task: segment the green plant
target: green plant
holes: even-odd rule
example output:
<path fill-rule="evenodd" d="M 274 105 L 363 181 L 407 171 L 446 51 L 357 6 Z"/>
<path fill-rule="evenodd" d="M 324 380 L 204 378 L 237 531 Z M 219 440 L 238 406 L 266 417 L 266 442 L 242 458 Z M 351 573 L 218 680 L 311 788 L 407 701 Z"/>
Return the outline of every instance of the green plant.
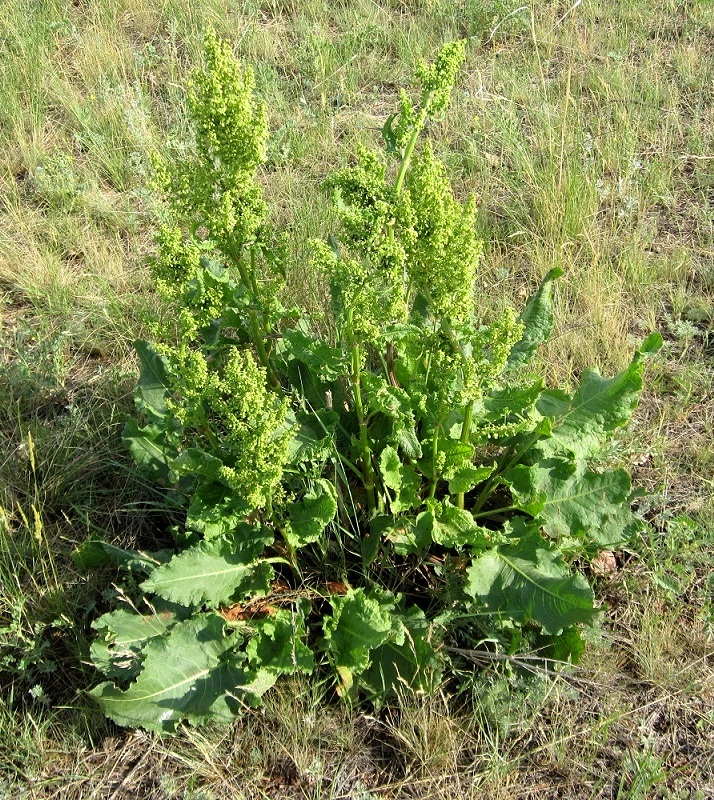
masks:
<path fill-rule="evenodd" d="M 612 432 L 629 419 L 641 390 L 644 355 L 658 348 L 660 336 L 650 336 L 625 370 L 611 379 L 587 371 L 573 395 L 549 388 L 527 369 L 530 358 L 552 329 L 551 288 L 560 271 L 551 271 L 518 316 L 510 310 L 487 323 L 473 295 L 481 248 L 473 229 L 475 201 L 455 198 L 446 170 L 428 144 L 417 146 L 427 122 L 444 112 L 463 57 L 463 42 L 445 45 L 433 65 L 419 67 L 420 100 L 401 94 L 398 110 L 383 126 L 386 155 L 361 147 L 355 163 L 328 180 L 341 221 L 340 236 L 313 245 L 313 264 L 329 281 L 333 310 L 327 321 L 281 303 L 281 280 L 287 268 L 285 243 L 269 225 L 256 171 L 266 155 L 266 110 L 254 99 L 252 73 L 232 59 L 229 46 L 208 33 L 204 69 L 196 73 L 188 95 L 196 142 L 192 154 L 156 162 L 156 183 L 167 204 L 152 270 L 158 290 L 174 310 L 175 336 L 136 344 L 142 369 L 135 400 L 144 420 L 128 422 L 124 436 L 138 465 L 164 487 L 180 522 L 174 529 L 174 546 L 155 553 L 121 551 L 98 540 L 87 543 L 76 555 L 80 564 L 114 559 L 127 574 L 121 607 L 96 619 L 92 660 L 108 679 L 91 692 L 109 717 L 121 724 L 173 732 L 180 721 L 230 720 L 243 706 L 256 704 L 281 675 L 313 671 L 316 662 L 329 668 L 343 697 L 382 700 L 397 689 L 431 692 L 461 653 L 479 647 L 507 654 L 531 648 L 546 658 L 576 661 L 582 649 L 579 627 L 598 618 L 592 589 L 571 565 L 628 542 L 641 524 L 630 512 L 631 481 L 624 470 L 605 471 L 589 466 Z"/>

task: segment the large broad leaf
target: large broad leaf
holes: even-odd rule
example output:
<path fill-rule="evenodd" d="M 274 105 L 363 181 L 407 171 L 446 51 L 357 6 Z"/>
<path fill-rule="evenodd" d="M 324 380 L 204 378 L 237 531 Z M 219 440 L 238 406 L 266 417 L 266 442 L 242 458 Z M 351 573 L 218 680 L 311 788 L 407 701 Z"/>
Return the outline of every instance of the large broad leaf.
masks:
<path fill-rule="evenodd" d="M 395 514 L 412 509 L 421 504 L 418 493 L 421 486 L 421 478 L 414 468 L 407 464 L 403 464 L 395 448 L 388 446 L 382 450 L 379 461 L 380 472 L 385 486 L 392 492 L 390 496 L 390 509 Z"/>
<path fill-rule="evenodd" d="M 289 445 L 289 463 L 295 464 L 324 461 L 335 452 L 334 433 L 339 421 L 339 415 L 333 410 L 322 408 L 309 412 L 299 412 L 290 419 L 292 412 L 288 412 L 288 418 L 291 423 L 292 436 Z"/>
<path fill-rule="evenodd" d="M 373 702 L 379 702 L 403 689 L 419 693 L 431 693 L 439 684 L 443 671 L 444 663 L 440 655 L 436 652 L 432 639 L 432 629 L 422 610 L 412 606 L 405 614 L 399 615 L 396 626 L 398 633 L 382 645 L 373 650 L 371 656 L 371 666 L 359 677 L 362 688 Z"/>
<path fill-rule="evenodd" d="M 632 490 L 629 475 L 622 469 L 603 473 L 581 472 L 570 463 L 560 459 L 549 459 L 529 467 L 520 465 L 507 473 L 506 477 L 518 508 L 542 520 L 546 532 L 554 538 L 579 542 L 591 549 L 615 548 L 628 542 L 642 526 L 631 512 L 628 501 Z"/>
<path fill-rule="evenodd" d="M 536 405 L 538 399 L 544 388 L 542 378 L 530 384 L 521 386 L 508 386 L 504 388 L 495 389 L 483 399 L 483 409 L 480 415 L 489 423 L 520 420 L 530 417 Z"/>
<path fill-rule="evenodd" d="M 154 422 L 162 422 L 168 412 L 166 398 L 171 389 L 170 380 L 164 359 L 147 341 L 138 340 L 134 343 L 140 362 L 140 375 L 135 392 L 136 405 Z"/>
<path fill-rule="evenodd" d="M 477 549 L 492 547 L 494 532 L 477 524 L 469 511 L 451 505 L 448 501 L 444 502 L 435 506 L 433 511 L 425 511 L 418 518 L 426 523 L 427 515 L 431 515 L 431 537 L 433 541 L 447 548 L 460 549 L 468 546 Z"/>
<path fill-rule="evenodd" d="M 652 334 L 642 345 L 627 368 L 612 378 L 604 378 L 597 371 L 591 370 L 585 373 L 577 390 L 572 398 L 560 391 L 543 391 L 536 406 L 539 412 L 553 421 L 551 439 L 539 443 L 538 450 L 547 455 L 554 455 L 563 450 L 569 451 L 580 457 L 590 457 L 598 451 L 609 433 L 626 423 L 637 406 L 641 390 L 645 356 L 658 350 L 662 340 L 660 334 Z"/>
<path fill-rule="evenodd" d="M 536 408 L 536 403 L 543 390 L 542 378 L 533 383 L 523 386 L 508 386 L 494 390 L 481 401 L 481 407 L 475 417 L 475 423 L 472 428 L 471 441 L 487 447 L 495 437 L 506 439 L 519 436 L 531 438 L 542 419 Z"/>
<path fill-rule="evenodd" d="M 380 412 L 394 419 L 412 416 L 411 400 L 409 395 L 403 388 L 394 386 L 382 377 L 370 372 L 365 372 L 360 376 L 361 380 L 365 405 L 370 412 Z"/>
<path fill-rule="evenodd" d="M 382 538 L 389 542 L 391 547 L 398 556 L 408 556 L 414 553 L 423 553 L 432 542 L 431 536 L 434 528 L 434 515 L 429 511 L 424 511 L 415 518 L 411 516 L 396 517 L 387 515 L 376 516 L 371 519 L 369 525 L 370 529 L 369 534 L 362 539 L 362 556 L 367 566 L 372 563 L 377 556 Z"/>
<path fill-rule="evenodd" d="M 438 450 L 439 468 L 443 478 L 448 481 L 450 494 L 464 494 L 489 477 L 495 466 L 476 466 L 473 462 L 475 449 L 472 444 L 463 442 L 458 439 L 442 437 L 438 439 Z M 434 465 L 432 459 L 423 459 L 422 464 L 429 470 L 429 474 L 434 475 Z M 452 435 L 461 436 L 461 420 L 452 427 Z"/>
<path fill-rule="evenodd" d="M 153 481 L 164 485 L 170 482 L 170 465 L 171 461 L 176 455 L 176 449 L 170 441 L 166 430 L 163 426 L 153 423 L 140 427 L 135 419 L 129 418 L 125 425 L 122 436 L 125 445 L 129 450 L 135 463 L 144 474 Z"/>
<path fill-rule="evenodd" d="M 549 337 L 552 329 L 553 322 L 552 299 L 552 281 L 564 274 L 560 268 L 554 268 L 547 274 L 537 292 L 528 300 L 519 320 L 524 326 L 523 336 L 512 350 L 507 363 L 507 369 L 514 369 L 525 365 L 530 361 L 538 345 L 546 341 Z"/>
<path fill-rule="evenodd" d="M 216 480 L 220 477 L 223 462 L 215 456 L 198 448 L 187 448 L 182 451 L 180 455 L 173 459 L 170 465 L 173 473 L 177 476 L 190 475 Z"/>
<path fill-rule="evenodd" d="M 571 626 L 580 623 L 591 623 L 598 613 L 593 606 L 593 593 L 584 577 L 578 574 L 571 575 L 557 548 L 542 537 L 537 529 L 531 528 L 516 544 L 497 547 L 473 561 L 465 588 L 468 595 L 481 601 L 488 611 L 523 624 L 532 621 L 538 622 L 546 633 L 556 635 Z"/>
<path fill-rule="evenodd" d="M 124 549 L 98 539 L 89 539 L 73 552 L 71 556 L 76 567 L 83 572 L 108 564 L 112 564 L 134 572 L 149 573 L 169 560 L 173 551 L 166 549 L 150 553 Z"/>
<path fill-rule="evenodd" d="M 289 545 L 294 548 L 302 547 L 309 543 L 317 540 L 327 526 L 334 518 L 337 511 L 336 491 L 332 483 L 323 479 L 318 479 L 311 490 L 305 494 L 301 502 L 290 504 L 288 509 L 289 515 L 289 520 L 285 527 L 284 536 Z"/>
<path fill-rule="evenodd" d="M 421 458 L 422 454 L 422 447 L 416 431 L 416 422 L 412 419 L 407 417 L 396 420 L 393 427 L 393 440 L 395 444 L 407 458 L 414 460 Z"/>
<path fill-rule="evenodd" d="M 189 611 L 181 607 L 155 609 L 154 613 L 142 615 L 128 609 L 122 608 L 103 615 L 92 623 L 92 628 L 98 631 L 98 635 L 91 645 L 90 652 L 92 663 L 108 677 L 115 679 L 128 679 L 137 676 L 141 666 L 141 652 L 148 641 L 163 634 L 174 624 L 188 615 Z"/>
<path fill-rule="evenodd" d="M 371 414 L 382 414 L 386 420 L 390 420 L 391 433 L 386 436 L 387 440 L 398 447 L 409 459 L 419 459 L 422 455 L 422 449 L 416 431 L 416 423 L 410 394 L 402 388 L 391 384 L 382 377 L 369 372 L 363 372 L 361 376 L 363 395 L 363 400 L 366 410 Z M 376 431 L 378 426 L 374 425 Z"/>
<path fill-rule="evenodd" d="M 311 673 L 314 667 L 314 659 L 312 651 L 305 645 L 306 632 L 304 622 L 304 610 L 298 605 L 294 610 L 280 610 L 261 620 L 252 620 L 250 624 L 254 631 L 246 649 L 248 661 L 256 676 L 253 683 L 245 688 L 253 694 L 260 695 L 282 675 L 298 672 Z M 309 611 L 309 601 L 305 610 Z"/>
<path fill-rule="evenodd" d="M 225 635 L 225 621 L 217 614 L 198 616 L 176 624 L 164 635 L 152 638 L 145 647 L 143 666 L 138 678 L 125 691 L 110 683 L 103 683 L 90 692 L 106 715 L 122 726 L 140 727 L 163 732 L 174 732 L 178 723 L 183 720 L 202 722 L 208 720 L 228 722 L 232 719 L 238 704 L 234 698 L 252 676 L 242 668 L 240 662 L 246 657 L 241 653 L 229 652 L 243 641 L 239 634 Z"/>
<path fill-rule="evenodd" d="M 465 464 L 452 469 L 444 476 L 448 481 L 449 493 L 453 495 L 458 494 L 465 494 L 488 478 L 494 470 L 496 465 L 494 464 L 482 466 L 476 466 L 472 464 Z"/>
<path fill-rule="evenodd" d="M 232 490 L 221 483 L 210 482 L 199 485 L 191 500 L 187 513 L 186 524 L 187 528 L 203 535 L 207 540 L 225 535 L 237 530 L 242 530 L 241 525 L 251 507 Z"/>
<path fill-rule="evenodd" d="M 423 554 L 432 542 L 432 535 L 434 520 L 432 512 L 422 512 L 415 519 L 411 516 L 393 516 L 383 515 L 374 517 L 370 522 L 370 534 L 363 538 L 363 557 L 367 566 L 373 562 L 379 550 L 379 546 L 382 537 L 390 543 L 392 548 L 397 555 L 406 556 L 416 553 Z"/>
<path fill-rule="evenodd" d="M 311 410 L 330 409 L 334 401 L 334 408 L 342 408 L 344 398 L 338 376 L 347 374 L 348 368 L 342 351 L 329 345 L 325 342 L 314 338 L 303 330 L 297 329 L 290 331 L 286 331 L 279 345 L 280 354 L 284 360 L 284 372 L 291 386 L 299 387 L 301 399 Z"/>
<path fill-rule="evenodd" d="M 273 539 L 273 534 L 266 529 L 245 524 L 238 528 L 234 536 L 229 539 L 224 537 L 201 542 L 181 552 L 153 573 L 140 587 L 146 592 L 157 594 L 164 599 L 184 605 L 205 605 L 215 608 L 239 597 L 267 594 L 273 573 L 271 565 L 258 559 L 263 550 Z"/>
<path fill-rule="evenodd" d="M 534 648 L 538 654 L 548 659 L 575 664 L 579 663 L 581 657 L 585 650 L 585 646 L 579 629 L 576 625 L 565 629 L 558 636 L 543 636 L 540 642 L 538 638 L 534 643 Z"/>
<path fill-rule="evenodd" d="M 342 350 L 331 346 L 327 342 L 315 338 L 299 329 L 287 330 L 283 335 L 283 345 L 286 357 L 291 358 L 308 366 L 315 377 L 321 382 L 329 382 L 337 379 L 346 374 L 348 370 L 348 362 Z"/>
<path fill-rule="evenodd" d="M 328 655 L 340 679 L 343 693 L 348 694 L 353 689 L 355 676 L 363 672 L 370 665 L 370 652 L 386 642 L 392 633 L 393 625 L 394 596 L 385 601 L 375 596 L 368 596 L 362 588 L 349 590 L 344 596 L 333 596 L 331 600 L 333 615 L 324 619 L 323 627 Z"/>

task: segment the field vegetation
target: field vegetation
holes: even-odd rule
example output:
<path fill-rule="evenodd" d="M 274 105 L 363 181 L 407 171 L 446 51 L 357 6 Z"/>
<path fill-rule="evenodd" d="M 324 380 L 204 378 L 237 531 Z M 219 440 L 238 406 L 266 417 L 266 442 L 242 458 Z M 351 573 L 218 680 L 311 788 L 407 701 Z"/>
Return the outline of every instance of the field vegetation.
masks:
<path fill-rule="evenodd" d="M 481 798 L 711 798 L 714 786 L 714 7 L 704 0 L 646 0 L 520 3 L 509 0 L 246 0 L 163 0 L 5 0 L 0 15 L 0 797 L 55 798 Z M 485 246 L 476 294 L 487 318 L 523 303 L 550 269 L 564 270 L 554 294 L 555 329 L 537 364 L 551 385 L 574 388 L 585 368 L 595 365 L 606 375 L 624 369 L 644 336 L 658 329 L 666 343 L 647 363 L 644 397 L 634 418 L 602 456 L 604 464 L 627 468 L 642 491 L 634 509 L 648 524 L 637 543 L 587 568 L 607 611 L 600 626 L 587 634 L 587 651 L 578 667 L 554 677 L 529 663 L 478 663 L 458 698 L 445 686 L 428 700 L 405 697 L 383 709 L 345 710 L 325 685 L 310 679 L 286 679 L 232 727 L 183 728 L 173 739 L 115 728 L 85 693 L 98 681 L 89 659 L 93 620 L 116 602 L 115 571 L 79 572 L 70 554 L 89 537 L 100 537 L 123 547 L 160 548 L 171 520 L 163 494 L 137 472 L 120 435 L 133 412 L 138 362 L 132 343 L 172 321 L 150 278 L 145 258 L 152 253 L 157 201 L 147 187 L 150 154 L 186 140 L 185 87 L 209 24 L 255 69 L 257 91 L 269 111 L 268 159 L 259 176 L 275 224 L 291 231 L 285 298 L 319 312 L 327 303 L 326 289 L 309 265 L 309 241 L 336 228 L 325 177 L 355 157 L 359 143 L 373 144 L 417 65 L 447 41 L 468 37 L 465 63 L 444 120 L 428 131 L 434 152 L 448 165 L 458 196 L 478 198 L 477 231 Z"/>

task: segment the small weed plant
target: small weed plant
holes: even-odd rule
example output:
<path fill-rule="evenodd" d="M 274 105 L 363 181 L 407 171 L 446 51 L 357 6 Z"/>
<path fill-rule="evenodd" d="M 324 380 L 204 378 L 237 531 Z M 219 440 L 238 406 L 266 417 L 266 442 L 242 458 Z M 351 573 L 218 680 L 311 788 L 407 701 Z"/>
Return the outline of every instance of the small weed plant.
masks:
<path fill-rule="evenodd" d="M 426 692 L 464 672 L 459 659 L 473 650 L 509 655 L 526 650 L 557 661 L 576 661 L 582 651 L 581 626 L 593 624 L 599 613 L 583 568 L 602 551 L 626 545 L 641 524 L 630 512 L 631 483 L 625 470 L 604 470 L 596 457 L 607 440 L 633 413 L 641 390 L 644 356 L 660 345 L 656 333 L 646 340 L 625 371 L 609 379 L 587 371 L 573 394 L 550 388 L 528 368 L 532 356 L 551 331 L 553 270 L 518 315 L 513 310 L 486 321 L 475 291 L 482 246 L 474 234 L 475 201 L 456 199 L 445 168 L 423 137 L 425 126 L 444 112 L 463 59 L 463 42 L 446 44 L 432 64 L 420 66 L 414 98 L 405 92 L 383 128 L 383 152 L 361 147 L 354 163 L 328 179 L 340 222 L 334 237 L 313 244 L 313 266 L 330 286 L 331 313 L 318 317 L 282 302 L 289 247 L 271 225 L 256 173 L 265 157 L 268 133 L 265 109 L 255 98 L 252 72 L 235 61 L 228 45 L 210 33 L 187 97 L 196 140 L 189 155 L 156 159 L 156 180 L 165 208 L 152 267 L 156 287 L 172 311 L 173 331 L 136 344 L 142 370 L 135 395 L 140 418 L 128 422 L 124 437 L 138 466 L 163 487 L 175 521 L 173 547 L 156 552 L 125 551 L 91 540 L 76 555 L 82 565 L 114 559 L 124 576 L 119 607 L 96 619 L 91 659 L 107 679 L 91 692 L 106 714 L 121 725 L 173 732 L 180 722 L 227 721 L 258 702 L 282 675 L 323 670 L 346 700 L 382 701 L 396 691 Z"/>

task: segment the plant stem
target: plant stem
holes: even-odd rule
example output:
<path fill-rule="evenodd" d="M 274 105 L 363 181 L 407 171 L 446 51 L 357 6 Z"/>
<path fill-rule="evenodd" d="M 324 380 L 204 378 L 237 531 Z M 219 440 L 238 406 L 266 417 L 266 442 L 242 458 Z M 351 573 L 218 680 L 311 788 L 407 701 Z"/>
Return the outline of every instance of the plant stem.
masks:
<path fill-rule="evenodd" d="M 202 429 L 211 446 L 216 454 L 220 452 L 220 442 L 208 421 L 203 403 L 200 403 L 198 409 L 200 416 L 202 425 Z"/>
<path fill-rule="evenodd" d="M 256 277 L 256 266 L 255 247 L 250 247 L 250 267 L 249 278 L 251 283 L 250 287 L 254 297 L 257 302 L 259 294 Z M 268 328 L 265 332 L 269 332 Z"/>
<path fill-rule="evenodd" d="M 355 464 L 342 454 L 338 452 L 337 457 L 342 464 L 347 467 L 359 478 L 363 477 L 363 472 Z M 346 483 L 346 476 L 345 481 Z"/>
<path fill-rule="evenodd" d="M 249 316 L 252 338 L 261 364 L 265 370 L 269 382 L 272 388 L 276 389 L 280 387 L 280 382 L 276 376 L 268 353 L 265 347 L 264 339 L 270 332 L 270 325 L 265 321 L 261 324 L 256 310 L 250 310 Z M 250 252 L 251 269 L 248 269 L 241 252 L 241 248 L 232 241 L 226 245 L 226 252 L 237 269 L 243 286 L 252 294 L 253 302 L 259 305 L 258 289 L 255 277 L 255 254 L 253 248 Z"/>
<path fill-rule="evenodd" d="M 230 241 L 226 243 L 226 253 L 230 258 L 234 265 L 238 270 L 241 282 L 247 290 L 253 292 L 253 287 L 241 253 L 242 247 L 236 244 L 231 237 Z"/>
<path fill-rule="evenodd" d="M 347 332 L 351 351 L 351 373 L 350 377 L 354 402 L 359 428 L 359 437 L 363 467 L 363 478 L 367 499 L 368 513 L 372 515 L 376 507 L 374 473 L 372 463 L 372 455 L 367 424 L 362 400 L 360 375 L 361 367 L 361 348 L 354 340 L 351 323 L 351 312 L 348 312 Z"/>
<path fill-rule="evenodd" d="M 461 443 L 466 444 L 469 442 L 473 416 L 473 401 L 468 401 L 464 409 L 464 417 L 460 439 Z M 459 509 L 463 509 L 465 494 L 462 492 L 456 495 L 456 504 Z"/>
<path fill-rule="evenodd" d="M 405 148 L 404 153 L 395 184 L 395 191 L 397 195 L 401 192 L 406 175 L 413 153 L 415 146 L 426 120 L 428 113 L 429 105 L 428 98 L 420 112 L 420 113 L 409 140 Z"/>
<path fill-rule="evenodd" d="M 477 512 L 480 510 L 496 488 L 502 475 L 520 460 L 523 456 L 541 436 L 540 432 L 536 431 L 527 438 L 524 444 L 519 448 L 514 451 L 512 448 L 507 451 L 501 463 L 488 479 L 473 506 L 472 511 Z"/>
<path fill-rule="evenodd" d="M 401 193 L 408 169 L 411 162 L 416 143 L 427 119 L 429 107 L 429 97 L 427 96 L 418 118 L 413 128 L 411 136 L 404 150 L 394 188 L 397 196 Z M 394 242 L 394 233 L 395 221 L 393 218 L 388 224 L 388 235 L 390 242 Z"/>
<path fill-rule="evenodd" d="M 249 315 L 251 326 L 251 332 L 260 362 L 266 371 L 268 381 L 274 390 L 280 387 L 280 382 L 277 378 L 264 344 L 264 337 L 256 311 L 252 310 Z"/>
<path fill-rule="evenodd" d="M 438 482 L 441 476 L 437 471 L 438 444 L 439 436 L 439 429 L 440 427 L 437 423 L 432 441 L 432 452 L 433 474 L 433 478 L 429 496 L 433 499 L 435 496 Z"/>
<path fill-rule="evenodd" d="M 472 516 L 475 519 L 489 517 L 493 516 L 497 514 L 518 510 L 518 506 L 514 505 L 503 507 L 496 509 L 491 509 L 478 513 L 473 513 Z"/>

